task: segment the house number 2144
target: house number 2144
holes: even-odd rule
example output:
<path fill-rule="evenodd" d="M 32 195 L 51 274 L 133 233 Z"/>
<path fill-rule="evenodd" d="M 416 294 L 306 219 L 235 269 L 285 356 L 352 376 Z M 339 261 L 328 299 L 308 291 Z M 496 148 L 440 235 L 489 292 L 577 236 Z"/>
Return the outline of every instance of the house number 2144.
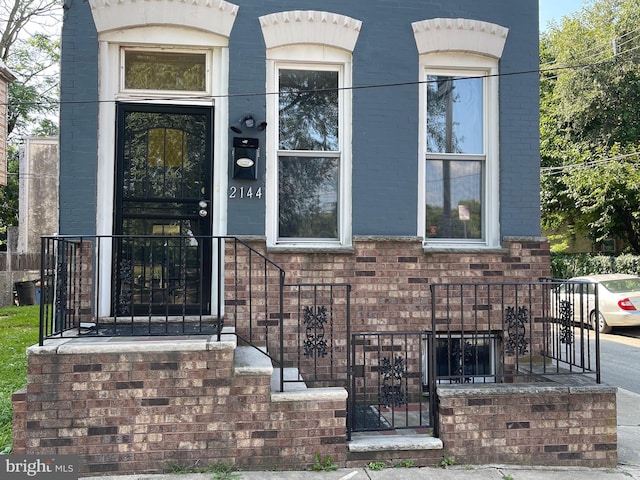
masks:
<path fill-rule="evenodd" d="M 253 187 L 241 187 L 231 186 L 229 190 L 229 199 L 252 199 L 254 198 L 259 199 L 263 196 L 262 187 L 259 187 L 254 190 Z"/>

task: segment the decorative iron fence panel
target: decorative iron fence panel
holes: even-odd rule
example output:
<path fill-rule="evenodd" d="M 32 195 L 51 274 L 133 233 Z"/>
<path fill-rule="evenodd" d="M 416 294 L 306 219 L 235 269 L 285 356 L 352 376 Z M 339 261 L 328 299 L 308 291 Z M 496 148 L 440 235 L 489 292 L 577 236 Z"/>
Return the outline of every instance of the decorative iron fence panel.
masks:
<path fill-rule="evenodd" d="M 554 381 L 600 383 L 599 332 L 594 327 L 598 312 L 598 299 L 592 285 L 579 282 L 545 280 L 541 282 L 481 284 L 431 284 L 431 323 L 423 332 L 387 333 L 354 333 L 352 337 L 348 417 L 348 433 L 359 431 L 431 427 L 437 435 L 437 387 L 445 385 L 466 385 L 482 383 L 522 383 Z"/>
<path fill-rule="evenodd" d="M 352 351 L 348 419 L 348 433 L 355 432 L 402 429 L 427 429 L 433 425 L 432 419 L 433 411 L 424 388 L 426 378 L 424 369 L 426 332 L 395 332 L 393 333 L 356 333 L 352 335 L 351 347 Z"/>
<path fill-rule="evenodd" d="M 348 367 L 350 332 L 351 285 L 346 284 L 286 284 L 285 288 L 284 305 L 284 320 L 282 324 L 282 337 L 283 364 L 297 371 L 306 384 L 310 386 L 346 386 Z M 295 382 L 296 378 L 288 379 L 284 378 L 284 382 Z"/>

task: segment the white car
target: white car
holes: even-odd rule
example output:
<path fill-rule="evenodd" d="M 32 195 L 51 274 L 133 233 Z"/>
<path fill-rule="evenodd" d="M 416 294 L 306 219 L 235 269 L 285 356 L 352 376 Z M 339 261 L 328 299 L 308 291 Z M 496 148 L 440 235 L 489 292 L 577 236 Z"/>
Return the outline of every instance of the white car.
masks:
<path fill-rule="evenodd" d="M 614 326 L 640 326 L 640 277 L 626 274 L 599 274 L 576 277 L 567 280 L 567 284 L 562 284 L 558 290 L 556 303 L 571 309 L 574 321 L 579 321 L 582 317 L 593 328 L 597 328 L 602 333 L 609 333 Z M 596 284 L 598 289 L 598 306 L 599 314 L 596 316 L 595 293 Z"/>

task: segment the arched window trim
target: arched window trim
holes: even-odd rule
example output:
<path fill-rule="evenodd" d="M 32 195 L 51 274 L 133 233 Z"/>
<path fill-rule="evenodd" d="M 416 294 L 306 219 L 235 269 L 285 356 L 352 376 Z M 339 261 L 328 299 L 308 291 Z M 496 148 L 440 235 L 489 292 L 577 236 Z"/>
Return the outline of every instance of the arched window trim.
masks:
<path fill-rule="evenodd" d="M 278 12 L 259 18 L 266 46 L 267 92 L 279 92 L 279 72 L 281 68 L 337 71 L 339 76 L 339 149 L 331 155 L 339 154 L 338 213 L 338 238 L 279 238 L 279 196 L 278 192 L 279 178 L 278 168 L 279 162 L 279 99 L 278 95 L 267 96 L 266 114 L 269 125 L 266 138 L 266 225 L 267 247 L 274 249 L 310 250 L 350 248 L 352 243 L 351 173 L 352 85 L 352 54 L 361 25 L 360 21 L 327 12 L 306 11 Z"/>
<path fill-rule="evenodd" d="M 496 24 L 466 19 L 432 19 L 413 23 L 414 36 L 419 54 L 419 69 L 421 86 L 419 96 L 419 125 L 418 210 L 417 229 L 418 235 L 424 238 L 424 246 L 428 249 L 457 249 L 498 248 L 500 244 L 499 205 L 499 63 L 509 30 Z M 427 79 L 429 75 L 450 75 L 454 77 L 463 77 L 467 71 L 469 76 L 483 77 L 483 118 L 484 126 L 483 139 L 484 145 L 482 185 L 482 238 L 473 240 L 454 238 L 429 238 L 426 216 L 426 161 L 428 156 L 427 147 Z"/>

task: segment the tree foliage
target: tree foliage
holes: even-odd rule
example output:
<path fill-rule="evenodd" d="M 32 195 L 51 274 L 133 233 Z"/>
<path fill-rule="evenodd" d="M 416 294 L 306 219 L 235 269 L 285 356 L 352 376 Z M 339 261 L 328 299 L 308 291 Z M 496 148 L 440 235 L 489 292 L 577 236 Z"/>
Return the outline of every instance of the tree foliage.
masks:
<path fill-rule="evenodd" d="M 57 133 L 57 128 L 51 118 L 57 113 L 58 87 L 57 67 L 60 49 L 59 34 L 62 0 L 11 0 L 0 5 L 0 58 L 18 78 L 9 85 L 8 125 L 8 134 L 15 132 L 21 135 L 38 133 L 53 134 Z"/>
<path fill-rule="evenodd" d="M 541 80 L 541 104 L 542 204 L 543 228 L 550 230 L 561 228 L 565 234 L 584 234 L 597 242 L 609 237 L 622 238 L 633 251 L 640 252 L 640 176 L 637 166 L 640 162 L 640 45 L 640 4 L 635 0 L 600 0 L 591 3 L 575 15 L 564 19 L 541 36 L 540 49 L 542 69 Z"/>
<path fill-rule="evenodd" d="M 8 60 L 7 65 L 19 78 L 8 86 L 9 98 L 7 126 L 9 135 L 19 136 L 32 135 L 57 135 L 58 89 L 58 75 L 54 72 L 59 61 L 60 44 L 57 37 L 52 38 L 43 34 L 36 34 L 24 40 L 19 40 Z"/>

